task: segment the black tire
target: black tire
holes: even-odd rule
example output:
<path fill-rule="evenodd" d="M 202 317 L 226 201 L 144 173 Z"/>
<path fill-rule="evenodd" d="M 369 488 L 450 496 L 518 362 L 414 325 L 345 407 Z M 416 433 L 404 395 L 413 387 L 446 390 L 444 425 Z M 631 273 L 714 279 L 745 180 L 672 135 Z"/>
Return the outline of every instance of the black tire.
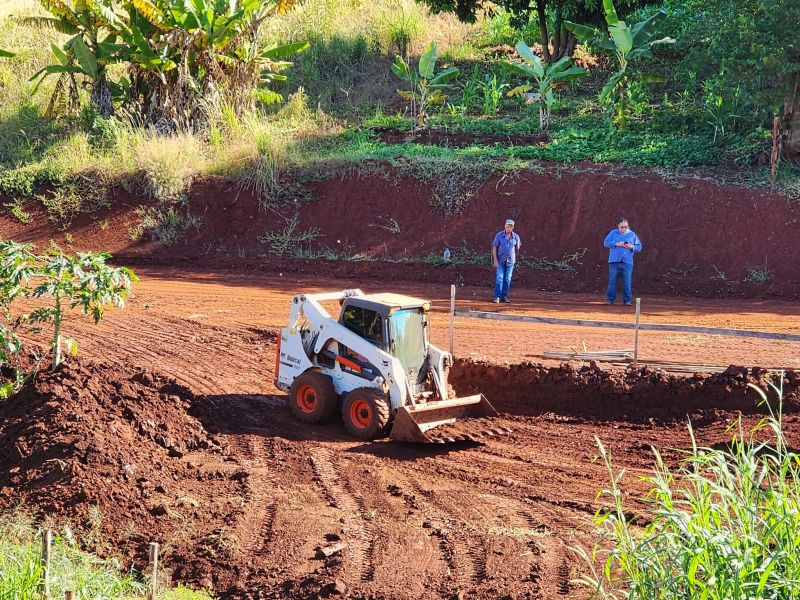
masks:
<path fill-rule="evenodd" d="M 342 405 L 342 415 L 345 426 L 349 433 L 358 439 L 367 441 L 385 436 L 390 420 L 390 406 L 386 395 L 374 389 L 362 387 L 351 391 L 344 398 Z"/>
<path fill-rule="evenodd" d="M 289 391 L 289 401 L 292 412 L 298 420 L 312 424 L 321 423 L 329 420 L 335 415 L 337 407 L 337 395 L 331 378 L 324 374 L 316 371 L 307 371 L 295 379 Z"/>

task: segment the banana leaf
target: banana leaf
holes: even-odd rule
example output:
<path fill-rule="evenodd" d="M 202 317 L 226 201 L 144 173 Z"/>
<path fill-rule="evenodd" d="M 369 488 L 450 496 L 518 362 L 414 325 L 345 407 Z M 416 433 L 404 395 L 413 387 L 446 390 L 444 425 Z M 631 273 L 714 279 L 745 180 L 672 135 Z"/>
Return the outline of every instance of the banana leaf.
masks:
<path fill-rule="evenodd" d="M 620 22 L 615 8 L 612 0 L 603 0 L 603 4 L 605 16 L 606 21 L 609 26 L 613 26 Z"/>
<path fill-rule="evenodd" d="M 432 88 L 437 88 L 440 86 L 442 86 L 454 78 L 459 74 L 459 69 L 455 65 L 441 71 L 431 78 L 429 83 Z"/>
<path fill-rule="evenodd" d="M 649 42 L 654 36 L 657 31 L 658 22 L 662 20 L 667 14 L 665 9 L 661 8 L 648 18 L 635 24 L 632 29 L 633 45 L 637 48 Z"/>
<path fill-rule="evenodd" d="M 617 51 L 623 55 L 627 55 L 633 47 L 633 40 L 630 28 L 627 25 L 624 21 L 618 21 L 617 23 L 608 27 L 609 33 L 614 42 Z"/>
<path fill-rule="evenodd" d="M 404 81 L 414 82 L 417 79 L 409 66 L 402 57 L 398 55 L 391 67 L 392 72 L 400 79 Z"/>
<path fill-rule="evenodd" d="M 616 88 L 627 74 L 625 71 L 618 71 L 613 74 L 606 83 L 601 92 L 599 98 L 602 103 L 606 104 L 610 99 Z"/>
<path fill-rule="evenodd" d="M 1 49 L 0 50 L 0 57 L 9 58 L 14 57 L 16 54 L 12 52 Z"/>
<path fill-rule="evenodd" d="M 274 61 L 294 54 L 299 52 L 304 51 L 310 47 L 310 43 L 306 41 L 278 46 L 261 52 L 261 57 Z"/>
<path fill-rule="evenodd" d="M 525 84 L 516 87 L 506 93 L 508 97 L 514 97 L 528 92 L 534 88 L 530 84 Z"/>
<path fill-rule="evenodd" d="M 24 25 L 29 25 L 37 27 L 48 27 L 65 34 L 70 35 L 76 34 L 80 31 L 79 27 L 66 20 L 52 17 L 33 17 L 28 16 L 18 18 L 17 21 Z"/>
<path fill-rule="evenodd" d="M 438 55 L 437 43 L 433 40 L 427 47 L 425 51 L 421 56 L 419 60 L 418 69 L 420 77 L 427 79 L 431 79 L 434 74 L 435 65 Z"/>
<path fill-rule="evenodd" d="M 97 58 L 80 36 L 75 36 L 66 44 L 71 47 L 80 66 L 83 72 L 92 78 L 97 78 L 98 72 Z"/>
<path fill-rule="evenodd" d="M 529 64 L 530 64 L 538 80 L 544 77 L 544 67 L 540 58 L 535 54 L 532 51 L 524 42 L 520 41 L 516 44 L 515 48 L 522 58 Z"/>
<path fill-rule="evenodd" d="M 51 43 L 51 48 L 54 55 L 60 64 L 65 66 L 69 64 L 69 60 L 65 52 L 59 47 L 55 44 Z"/>
<path fill-rule="evenodd" d="M 533 68 L 525 64 L 509 62 L 507 61 L 500 61 L 501 66 L 514 73 L 521 76 L 532 79 L 539 79 Z"/>

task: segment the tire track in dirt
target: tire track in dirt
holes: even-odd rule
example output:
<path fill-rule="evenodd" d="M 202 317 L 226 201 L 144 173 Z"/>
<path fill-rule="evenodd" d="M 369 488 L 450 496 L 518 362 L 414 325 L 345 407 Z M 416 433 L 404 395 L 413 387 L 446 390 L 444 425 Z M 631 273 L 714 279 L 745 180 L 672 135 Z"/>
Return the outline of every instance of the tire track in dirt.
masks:
<path fill-rule="evenodd" d="M 220 373 L 227 380 L 234 379 L 242 385 L 238 392 L 271 389 L 269 370 L 261 367 L 262 361 L 268 360 L 271 346 L 268 342 L 254 341 L 251 333 L 174 318 L 152 318 L 147 320 L 112 314 L 101 327 L 91 329 L 84 323 L 77 321 L 71 324 L 86 342 L 88 352 L 116 363 L 127 362 L 151 368 L 162 365 L 177 365 L 168 374 L 197 393 L 220 393 Z M 201 358 L 206 355 L 215 357 L 215 368 L 211 370 Z"/>
<path fill-rule="evenodd" d="M 374 528 L 369 519 L 363 498 L 351 490 L 334 459 L 331 450 L 324 448 L 316 448 L 312 452 L 309 460 L 315 475 L 326 499 L 343 513 L 343 524 L 347 536 L 349 565 L 363 583 L 374 580 L 375 566 L 375 535 Z"/>
<path fill-rule="evenodd" d="M 274 527 L 279 507 L 276 497 L 282 493 L 275 474 L 269 467 L 272 451 L 265 442 L 263 428 L 252 408 L 238 405 L 232 402 L 208 400 L 213 409 L 213 413 L 221 425 L 240 427 L 244 426 L 253 433 L 235 433 L 230 435 L 222 434 L 244 470 L 242 476 L 244 491 L 241 515 L 237 518 L 233 536 L 238 542 L 238 549 L 243 559 L 243 568 L 240 578 L 246 582 L 254 576 L 254 572 L 265 567 L 263 563 L 274 534 Z"/>
<path fill-rule="evenodd" d="M 434 532 L 440 539 L 440 548 L 456 585 L 460 587 L 473 587 L 481 583 L 486 577 L 486 557 L 485 538 L 477 533 L 476 529 L 465 522 L 458 511 L 453 511 L 450 504 L 439 499 L 434 491 L 424 488 L 416 478 L 408 477 L 409 484 L 416 493 L 415 497 L 425 499 L 419 508 L 431 522 L 442 524 Z M 453 527 L 458 531 L 452 532 Z M 456 504 L 455 509 L 460 507 Z"/>

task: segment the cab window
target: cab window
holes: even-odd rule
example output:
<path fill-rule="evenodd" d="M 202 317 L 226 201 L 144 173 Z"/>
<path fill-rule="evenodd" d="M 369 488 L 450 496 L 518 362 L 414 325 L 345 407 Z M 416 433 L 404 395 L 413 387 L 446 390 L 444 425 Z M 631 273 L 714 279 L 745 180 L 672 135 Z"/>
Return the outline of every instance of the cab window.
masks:
<path fill-rule="evenodd" d="M 384 344 L 383 320 L 381 316 L 378 312 L 356 306 L 348 306 L 344 311 L 342 317 L 342 321 L 345 326 L 352 331 L 371 342 L 377 344 Z"/>

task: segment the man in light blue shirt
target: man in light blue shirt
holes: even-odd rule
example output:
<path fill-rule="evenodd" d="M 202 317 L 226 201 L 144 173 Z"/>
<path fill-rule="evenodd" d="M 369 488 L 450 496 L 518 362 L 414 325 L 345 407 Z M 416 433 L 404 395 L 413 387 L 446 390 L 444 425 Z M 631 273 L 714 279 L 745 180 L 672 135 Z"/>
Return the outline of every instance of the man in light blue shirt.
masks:
<path fill-rule="evenodd" d="M 519 235 L 514 232 L 514 220 L 507 219 L 503 230 L 497 233 L 492 243 L 492 264 L 496 271 L 496 277 L 494 291 L 494 303 L 509 303 L 508 294 L 517 253 L 520 249 L 521 243 Z"/>
<path fill-rule="evenodd" d="M 634 253 L 642 251 L 642 245 L 637 235 L 630 229 L 627 219 L 623 217 L 618 220 L 617 228 L 610 230 L 604 241 L 604 246 L 609 249 L 609 282 L 607 292 L 607 304 L 612 305 L 616 298 L 617 278 L 622 274 L 623 282 L 623 301 L 626 306 L 632 304 L 632 277 L 634 261 Z"/>

